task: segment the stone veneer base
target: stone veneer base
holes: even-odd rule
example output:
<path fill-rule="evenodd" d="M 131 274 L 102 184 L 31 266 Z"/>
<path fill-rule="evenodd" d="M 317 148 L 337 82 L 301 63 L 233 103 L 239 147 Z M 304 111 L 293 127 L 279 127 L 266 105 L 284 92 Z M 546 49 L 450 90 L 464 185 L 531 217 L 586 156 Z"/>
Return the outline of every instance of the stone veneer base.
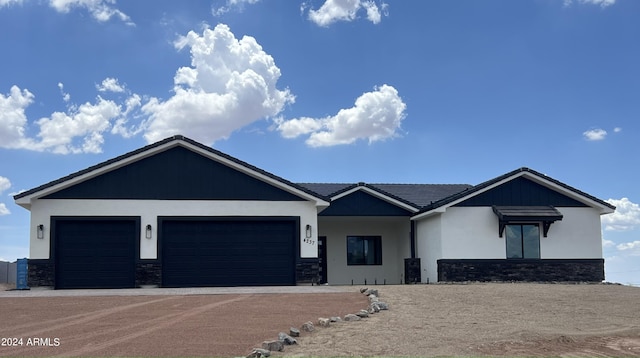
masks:
<path fill-rule="evenodd" d="M 438 281 L 447 282 L 476 281 L 512 281 L 535 282 L 600 282 L 604 280 L 604 259 L 479 259 L 442 259 L 437 261 L 438 267 Z"/>
<path fill-rule="evenodd" d="M 47 259 L 30 259 L 28 262 L 28 283 L 29 287 L 47 287 L 51 288 L 55 287 L 55 266 L 53 260 Z M 162 283 L 162 266 L 159 260 L 140 260 L 136 263 L 135 276 L 135 287 L 161 287 Z M 313 284 L 317 283 L 319 271 L 319 263 L 318 259 L 312 258 L 303 258 L 296 261 L 296 284 Z"/>

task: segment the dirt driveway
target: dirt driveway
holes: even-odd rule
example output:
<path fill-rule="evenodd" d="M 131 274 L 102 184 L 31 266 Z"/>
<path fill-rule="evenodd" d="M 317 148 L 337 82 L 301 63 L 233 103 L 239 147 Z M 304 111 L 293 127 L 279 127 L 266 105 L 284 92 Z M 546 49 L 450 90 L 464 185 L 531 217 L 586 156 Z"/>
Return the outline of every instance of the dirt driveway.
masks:
<path fill-rule="evenodd" d="M 233 294 L 152 296 L 46 297 L 0 297 L 0 338 L 4 338 L 5 346 L 0 346 L 0 356 L 238 356 L 247 355 L 253 347 L 258 347 L 266 339 L 275 339 L 280 331 L 288 332 L 290 327 L 298 327 L 306 321 L 316 321 L 318 317 L 351 313 L 367 306 L 367 299 L 354 287 L 348 292 L 276 294 Z M 7 347 L 7 338 L 23 339 L 14 343 L 20 346 Z M 32 346 L 42 343 L 46 346 Z"/>
<path fill-rule="evenodd" d="M 597 357 L 640 356 L 640 288 L 616 285 L 514 284 L 500 284 L 377 286 L 381 299 L 389 304 L 390 308 L 361 321 L 336 323 L 327 328 L 317 327 L 316 332 L 301 335 L 298 346 L 287 346 L 286 351 L 273 355 L 320 356 L 532 356 Z M 310 287 L 308 294 L 296 293 L 252 293 L 249 289 L 243 293 L 183 295 L 178 291 L 162 296 L 163 289 L 155 289 L 150 296 L 121 296 L 77 297 L 66 291 L 55 291 L 61 297 L 31 297 L 13 298 L 0 294 L 0 337 L 23 337 L 23 347 L 0 347 L 0 355 L 21 356 L 243 356 L 265 339 L 274 338 L 280 332 L 322 316 L 345 315 L 367 306 L 367 299 L 354 287 Z M 54 338 L 60 338 L 58 347 L 25 347 L 29 337 L 46 338 L 55 345 Z"/>

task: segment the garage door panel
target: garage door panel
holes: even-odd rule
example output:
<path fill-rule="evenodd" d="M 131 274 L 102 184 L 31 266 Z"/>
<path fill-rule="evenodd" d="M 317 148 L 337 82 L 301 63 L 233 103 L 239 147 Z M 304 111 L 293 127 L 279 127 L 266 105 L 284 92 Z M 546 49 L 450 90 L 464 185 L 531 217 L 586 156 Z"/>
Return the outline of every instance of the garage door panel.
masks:
<path fill-rule="evenodd" d="M 56 288 L 123 288 L 135 286 L 135 258 L 138 227 L 138 222 L 134 219 L 56 219 L 55 224 L 54 243 L 55 247 L 56 273 Z"/>
<path fill-rule="evenodd" d="M 274 285 L 272 286 L 282 285 L 282 281 L 288 279 L 288 276 L 284 275 L 280 276 L 272 276 L 267 279 L 265 279 L 263 275 L 259 274 L 251 273 L 245 275 L 239 274 L 235 274 L 233 277 L 233 283 L 229 282 L 229 277 L 223 274 L 213 275 L 206 275 L 195 277 L 188 273 L 180 276 L 174 276 L 173 279 L 181 281 L 181 286 L 186 287 L 213 286 L 257 286 Z M 203 284 L 203 282 L 221 282 L 221 285 L 207 284 Z"/>
<path fill-rule="evenodd" d="M 167 219 L 162 221 L 162 242 L 163 286 L 235 286 L 258 285 L 295 285 L 295 243 L 297 239 L 297 223 L 293 220 L 230 220 L 226 219 L 195 220 L 181 219 L 175 220 Z"/>

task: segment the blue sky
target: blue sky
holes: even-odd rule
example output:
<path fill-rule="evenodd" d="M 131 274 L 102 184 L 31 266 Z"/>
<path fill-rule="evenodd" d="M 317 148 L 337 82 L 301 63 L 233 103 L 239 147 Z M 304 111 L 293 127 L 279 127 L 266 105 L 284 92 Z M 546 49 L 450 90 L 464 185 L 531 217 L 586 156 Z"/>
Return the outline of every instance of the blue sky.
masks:
<path fill-rule="evenodd" d="M 607 281 L 640 284 L 640 174 L 638 163 L 640 136 L 640 2 L 633 0 L 467 0 L 445 1 L 367 0 L 215 0 L 182 2 L 165 0 L 0 0 L 0 194 L 0 258 L 7 260 L 28 256 L 29 211 L 15 205 L 11 196 L 174 134 L 183 134 L 294 182 L 480 183 L 525 165 L 618 206 L 617 213 L 603 217 L 603 241 Z"/>

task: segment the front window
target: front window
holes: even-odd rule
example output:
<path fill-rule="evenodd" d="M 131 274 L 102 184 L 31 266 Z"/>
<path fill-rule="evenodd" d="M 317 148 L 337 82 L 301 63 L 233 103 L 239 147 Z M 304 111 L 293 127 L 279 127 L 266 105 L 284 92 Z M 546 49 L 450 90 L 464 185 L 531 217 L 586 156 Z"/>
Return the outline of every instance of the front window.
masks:
<path fill-rule="evenodd" d="M 347 236 L 347 265 L 382 265 L 381 242 L 381 236 Z"/>
<path fill-rule="evenodd" d="M 539 224 L 510 224 L 505 227 L 506 237 L 506 241 L 507 259 L 540 259 L 540 241 Z"/>

